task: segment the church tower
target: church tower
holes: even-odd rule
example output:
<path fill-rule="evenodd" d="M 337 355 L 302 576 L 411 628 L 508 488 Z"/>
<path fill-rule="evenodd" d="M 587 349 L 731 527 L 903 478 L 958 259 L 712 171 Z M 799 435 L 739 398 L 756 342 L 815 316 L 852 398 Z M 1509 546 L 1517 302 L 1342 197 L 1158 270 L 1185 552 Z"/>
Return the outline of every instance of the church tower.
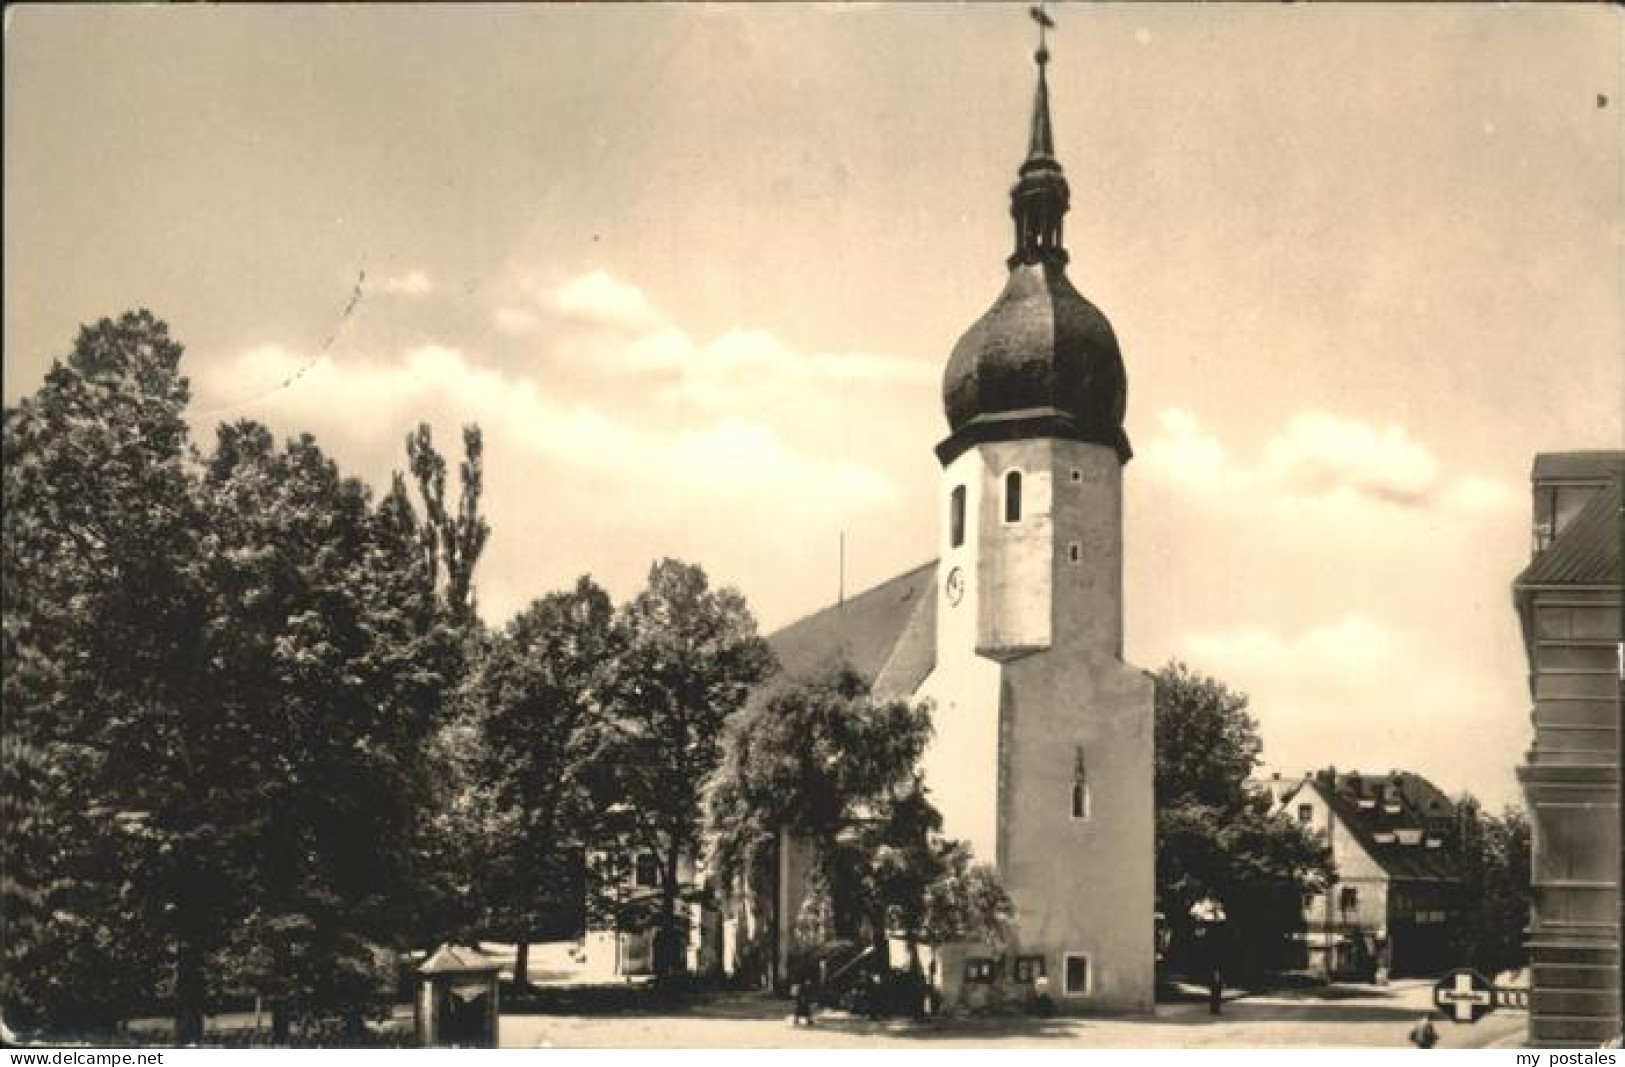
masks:
<path fill-rule="evenodd" d="M 943 394 L 949 434 L 935 449 L 942 466 L 936 665 L 919 692 L 934 701 L 936 734 L 926 771 L 948 835 L 970 841 L 979 860 L 995 862 L 1016 906 L 1013 942 L 1003 960 L 983 960 L 970 945 L 942 957 L 944 987 L 981 982 L 1041 983 L 1062 1011 L 1150 1011 L 1154 1000 L 1153 680 L 1123 663 L 1122 474 L 1131 452 L 1123 427 L 1127 379 L 1115 334 L 1105 316 L 1068 281 L 1063 233 L 1070 189 L 1054 151 L 1047 83 L 1048 53 L 1041 38 L 1027 155 L 1011 193 L 1014 244 L 1004 291 L 955 346 L 944 373 Z"/>

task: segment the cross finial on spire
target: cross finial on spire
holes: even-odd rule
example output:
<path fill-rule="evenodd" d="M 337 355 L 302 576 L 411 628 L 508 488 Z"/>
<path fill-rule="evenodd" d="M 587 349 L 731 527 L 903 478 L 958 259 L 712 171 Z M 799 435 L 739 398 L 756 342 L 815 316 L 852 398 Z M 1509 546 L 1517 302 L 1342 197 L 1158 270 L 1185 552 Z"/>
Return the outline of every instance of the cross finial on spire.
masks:
<path fill-rule="evenodd" d="M 1029 159 L 1049 159 L 1053 157 L 1053 149 L 1047 91 L 1046 70 L 1049 54 L 1046 41 L 1046 30 L 1054 28 L 1055 24 L 1045 10 L 1044 0 L 1029 8 L 1029 13 L 1039 27 L 1039 42 L 1034 57 L 1038 67 L 1038 75 L 1029 141 Z"/>
<path fill-rule="evenodd" d="M 1056 26 L 1046 11 L 1042 0 L 1028 9 L 1039 29 L 1038 48 L 1034 56 L 1038 68 L 1026 159 L 1021 166 L 1017 184 L 1012 190 L 1012 214 L 1016 227 L 1016 248 L 1010 263 L 1066 263 L 1066 254 L 1062 244 L 1062 217 L 1066 213 L 1069 191 L 1059 163 L 1055 159 L 1046 74 L 1049 55 L 1045 33 Z"/>
<path fill-rule="evenodd" d="M 1046 44 L 1046 31 L 1056 26 L 1045 10 L 1045 0 L 1040 1 L 1029 9 L 1029 13 L 1038 25 L 1039 31 L 1039 41 L 1037 50 L 1034 57 L 1036 62 L 1041 66 L 1048 62 L 1049 54 Z"/>

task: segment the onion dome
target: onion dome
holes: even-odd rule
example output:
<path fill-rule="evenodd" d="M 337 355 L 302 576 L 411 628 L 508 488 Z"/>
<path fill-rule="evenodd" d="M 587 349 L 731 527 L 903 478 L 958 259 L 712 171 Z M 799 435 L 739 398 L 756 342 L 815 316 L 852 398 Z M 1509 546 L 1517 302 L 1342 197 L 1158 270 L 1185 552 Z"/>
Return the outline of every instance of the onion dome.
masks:
<path fill-rule="evenodd" d="M 1064 272 L 1068 257 L 1062 242 L 1062 220 L 1069 207 L 1069 188 L 1053 149 L 1046 75 L 1049 54 L 1042 44 L 1036 54 L 1038 77 L 1027 155 L 1010 195 L 1016 246 L 1007 261 L 1010 279 L 990 310 L 966 332 L 953 349 L 944 374 L 942 397 L 951 434 L 936 449 L 944 466 L 976 443 L 1042 437 L 1057 437 L 1110 446 L 1126 464 L 1132 453 L 1122 425 L 1126 407 L 1126 374 L 1115 335 L 1106 317 L 1074 288 Z"/>

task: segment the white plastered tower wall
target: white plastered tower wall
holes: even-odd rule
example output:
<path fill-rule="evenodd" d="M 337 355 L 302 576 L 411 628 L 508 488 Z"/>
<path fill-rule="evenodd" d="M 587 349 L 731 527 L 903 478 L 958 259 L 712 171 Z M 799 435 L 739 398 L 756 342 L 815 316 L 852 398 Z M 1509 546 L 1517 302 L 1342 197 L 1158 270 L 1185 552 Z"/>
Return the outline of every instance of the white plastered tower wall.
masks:
<path fill-rule="evenodd" d="M 995 861 L 1016 906 L 1011 957 L 1043 956 L 1049 993 L 1064 1011 L 1151 1011 L 1154 999 L 1154 885 L 1152 760 L 1153 684 L 1149 676 L 1122 663 L 1122 464 L 1113 448 L 1058 438 L 979 443 L 954 459 L 944 471 L 936 668 L 919 693 L 934 703 L 936 734 L 925 768 L 948 835 L 969 841 L 979 859 Z M 965 487 L 964 539 L 952 544 L 954 491 Z M 1019 518 L 1007 522 L 1006 493 L 1011 472 L 1021 480 Z M 1084 989 L 1068 989 L 1068 959 L 1086 958 Z M 1075 815 L 1075 789 L 1083 788 L 1082 816 Z M 958 975 L 944 973 L 945 986 L 958 986 Z M 956 568 L 963 593 L 950 590 Z"/>

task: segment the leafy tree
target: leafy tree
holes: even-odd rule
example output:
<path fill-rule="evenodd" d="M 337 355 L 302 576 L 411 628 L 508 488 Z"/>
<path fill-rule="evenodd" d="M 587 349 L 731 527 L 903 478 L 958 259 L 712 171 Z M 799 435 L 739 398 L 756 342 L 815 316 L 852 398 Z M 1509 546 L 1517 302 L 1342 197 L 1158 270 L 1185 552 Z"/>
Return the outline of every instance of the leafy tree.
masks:
<path fill-rule="evenodd" d="M 719 770 L 709 792 L 708 815 L 714 861 L 722 877 L 737 884 L 764 873 L 781 829 L 808 843 L 822 867 L 836 863 L 843 836 L 862 819 L 873 819 L 887 796 L 910 785 L 931 731 L 928 709 L 903 702 L 872 699 L 867 683 L 849 667 L 839 664 L 807 679 L 781 680 L 728 723 Z M 840 882 L 831 870 L 830 883 Z"/>
<path fill-rule="evenodd" d="M 421 545 L 431 584 L 444 589 L 445 602 L 454 621 L 460 625 L 471 625 L 475 619 L 473 572 L 489 536 L 489 525 L 479 513 L 479 501 L 483 491 L 483 438 L 478 425 L 463 428 L 465 457 L 459 469 L 460 493 L 455 514 L 448 510 L 445 494 L 446 462 L 435 449 L 429 424 L 422 423 L 405 439 L 409 462 L 426 513 L 420 529 Z"/>
<path fill-rule="evenodd" d="M 1172 661 L 1155 673 L 1155 790 L 1159 804 L 1178 801 L 1229 810 L 1246 802 L 1246 782 L 1261 759 L 1262 745 L 1254 719 L 1247 713 L 1248 698 L 1212 678 L 1193 671 L 1182 662 Z"/>
<path fill-rule="evenodd" d="M 54 363 L 39 391 L 6 414 L 4 452 L 4 785 L 15 815 L 5 834 L 5 1005 L 8 1013 L 59 1032 L 95 1028 L 159 991 L 174 1004 L 182 1041 L 200 1033 L 204 993 L 202 958 L 221 933 L 224 905 L 215 830 L 205 812 L 208 795 L 222 780 L 214 755 L 219 726 L 200 680 L 205 673 L 197 639 L 207 606 L 198 565 L 203 534 L 183 415 L 190 389 L 178 370 L 182 351 L 163 324 L 144 309 L 82 329 L 67 359 Z"/>
<path fill-rule="evenodd" d="M 489 525 L 478 512 L 483 490 L 483 438 L 478 426 L 464 427 L 464 459 L 459 467 L 460 493 L 453 511 L 446 497 L 447 463 L 434 446 L 431 427 L 421 423 L 406 439 L 407 466 L 424 513 L 418 518 L 402 475 L 396 472 L 386 504 L 404 536 L 408 536 L 421 556 L 423 582 L 437 594 L 445 617 L 460 637 L 446 677 L 450 711 L 428 744 L 428 756 L 437 769 L 435 792 L 420 840 L 422 937 L 430 941 L 474 941 L 485 932 L 492 902 L 488 892 L 516 835 L 512 813 L 495 807 L 483 744 L 480 702 L 469 681 L 488 652 L 492 636 L 478 618 L 472 576 L 489 536 Z"/>
<path fill-rule="evenodd" d="M 1462 876 L 1451 933 L 1457 958 L 1488 974 L 1523 967 L 1529 958 L 1522 940 L 1531 914 L 1531 828 L 1526 814 L 1517 806 L 1507 806 L 1499 817 L 1485 813 L 1476 798 L 1468 794 L 1457 803 L 1457 830 L 1452 843 Z"/>
<path fill-rule="evenodd" d="M 0 754 L 8 828 L 4 841 L 5 964 L 0 986 L 7 1015 L 60 1033 L 98 1029 L 159 997 L 174 1007 L 177 1040 L 196 1040 L 210 996 L 253 988 L 314 1010 L 354 1005 L 377 970 L 377 944 L 401 943 L 415 923 L 416 880 L 433 853 L 421 832 L 434 778 L 425 758 L 455 659 L 417 523 L 400 481 L 375 511 L 362 484 L 343 477 L 308 437 L 276 450 L 266 429 L 247 422 L 224 427 L 206 467 L 188 445 L 180 345 L 144 310 L 86 328 L 36 393 L 4 416 L 4 740 Z M 457 560 L 468 571 L 483 537 L 466 536 Z M 468 505 L 460 529 L 482 528 Z M 465 480 L 479 480 L 476 454 Z"/>
<path fill-rule="evenodd" d="M 588 832 L 584 769 L 595 748 L 600 678 L 616 653 L 612 603 L 605 591 L 584 576 L 571 592 L 551 594 L 532 603 L 492 640 L 471 676 L 469 700 L 477 707 L 480 735 L 475 773 L 491 812 L 490 832 L 500 847 L 485 877 L 484 895 L 495 931 L 518 943 L 516 979 L 526 983 L 529 941 L 542 920 L 569 906 L 571 894 L 579 888 L 576 865 Z"/>
<path fill-rule="evenodd" d="M 957 940 L 978 941 L 998 953 L 1007 945 L 1014 906 L 994 867 L 985 863 L 974 863 L 968 847 L 957 841 L 942 842 L 939 851 L 939 872 L 927 888 L 924 913 L 919 931 L 922 940 L 934 945 Z"/>
<path fill-rule="evenodd" d="M 1155 723 L 1156 869 L 1157 897 L 1177 944 L 1188 951 L 1194 931 L 1189 909 L 1206 898 L 1219 901 L 1231 926 L 1232 944 L 1273 945 L 1300 919 L 1302 894 L 1327 886 L 1335 877 L 1328 848 L 1283 814 L 1270 811 L 1269 799 L 1246 786 L 1263 748 L 1244 696 L 1174 660 L 1156 672 Z M 1243 967 L 1270 963 L 1267 955 L 1231 961 Z"/>
<path fill-rule="evenodd" d="M 342 475 L 307 435 L 275 450 L 268 430 L 250 422 L 223 427 L 203 483 L 213 537 L 209 578 L 217 609 L 203 635 L 217 669 L 215 699 L 234 731 L 233 748 L 253 789 L 219 796 L 215 807 L 227 825 L 243 827 L 235 849 L 247 869 L 238 897 L 243 913 L 223 959 L 222 973 L 273 999 L 277 1036 L 285 1036 L 289 1012 L 348 1011 L 368 1000 L 375 977 L 375 944 L 402 942 L 416 896 L 413 846 L 433 778 L 424 758 L 426 741 L 438 727 L 453 645 L 396 498 L 374 513 L 364 484 Z"/>
<path fill-rule="evenodd" d="M 732 589 L 712 590 L 701 567 L 664 559 L 652 566 L 647 587 L 617 613 L 615 631 L 619 652 L 604 680 L 604 725 L 594 763 L 597 794 L 615 803 L 614 811 L 626 819 L 629 840 L 657 858 L 660 894 L 656 916 L 655 960 L 657 973 L 668 974 L 681 967 L 682 935 L 677 916 L 680 859 L 698 856 L 704 787 L 719 763 L 724 724 L 773 667 L 773 657 L 741 595 Z"/>
<path fill-rule="evenodd" d="M 901 931 L 912 950 L 920 940 L 935 941 L 966 936 L 992 939 L 1011 906 L 991 869 L 973 867 L 964 844 L 940 839 L 941 818 L 926 794 L 919 765 L 932 731 L 928 706 L 874 698 L 867 683 L 848 666 L 839 663 L 807 678 L 781 680 L 729 722 L 721 765 L 710 790 L 708 813 L 713 859 L 720 877 L 735 892 L 763 884 L 782 832 L 812 850 L 812 887 L 798 923 L 798 938 L 812 948 L 822 941 L 867 938 L 884 959 L 888 932 Z"/>

